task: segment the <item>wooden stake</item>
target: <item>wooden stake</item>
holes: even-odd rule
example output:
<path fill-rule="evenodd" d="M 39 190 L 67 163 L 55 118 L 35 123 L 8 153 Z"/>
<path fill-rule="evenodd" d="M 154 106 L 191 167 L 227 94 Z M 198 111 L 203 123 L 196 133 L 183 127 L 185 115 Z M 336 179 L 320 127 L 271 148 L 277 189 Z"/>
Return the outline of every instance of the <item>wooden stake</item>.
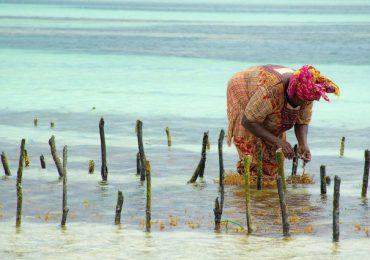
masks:
<path fill-rule="evenodd" d="M 166 127 L 165 130 L 167 137 L 168 148 L 169 146 L 170 148 L 172 143 L 170 131 L 169 127 Z"/>
<path fill-rule="evenodd" d="M 141 170 L 141 166 L 140 159 L 141 161 L 140 156 L 140 152 L 137 152 L 136 158 L 136 162 L 137 170 L 136 175 L 140 175 Z"/>
<path fill-rule="evenodd" d="M 38 119 L 36 116 L 33 121 L 35 127 L 37 127 L 38 123 Z"/>
<path fill-rule="evenodd" d="M 30 163 L 30 161 L 28 155 L 27 149 L 25 149 L 24 152 L 25 153 L 24 156 L 25 163 L 25 167 L 29 167 Z"/>
<path fill-rule="evenodd" d="M 101 118 L 99 124 L 100 135 L 101 145 L 101 152 L 102 158 L 101 173 L 102 179 L 103 181 L 107 181 L 108 173 L 108 171 L 106 159 L 106 145 L 105 141 L 104 124 L 104 120 L 105 119 Z"/>
<path fill-rule="evenodd" d="M 278 166 L 278 174 L 281 178 L 282 180 L 284 192 L 286 189 L 286 183 L 284 169 L 284 155 L 281 148 L 279 148 L 276 152 L 276 159 Z"/>
<path fill-rule="evenodd" d="M 279 197 L 281 212 L 282 219 L 283 233 L 284 236 L 290 236 L 289 230 L 290 226 L 289 225 L 287 212 L 287 208 L 284 190 L 283 185 L 283 180 L 280 175 L 277 178 L 277 185 Z"/>
<path fill-rule="evenodd" d="M 1 160 L 3 165 L 4 171 L 6 176 L 11 176 L 10 168 L 9 167 L 7 158 L 4 152 L 2 152 L 1 156 Z"/>
<path fill-rule="evenodd" d="M 220 203 L 217 196 L 215 203 L 214 213 L 215 217 L 215 230 L 218 231 L 220 230 L 220 227 L 223 209 L 224 199 L 224 173 L 223 152 L 223 142 L 225 135 L 225 133 L 223 129 L 220 132 L 218 142 L 219 163 L 219 187 L 221 195 L 221 199 Z"/>
<path fill-rule="evenodd" d="M 66 223 L 67 215 L 69 211 L 69 209 L 67 206 L 67 146 L 64 146 L 63 151 L 63 200 L 62 211 L 62 215 L 61 226 L 64 227 Z"/>
<path fill-rule="evenodd" d="M 215 217 L 215 230 L 218 231 L 220 230 L 221 221 L 222 211 L 218 198 L 218 196 L 215 201 L 215 208 L 213 209 Z"/>
<path fill-rule="evenodd" d="M 208 137 L 207 140 L 207 145 L 206 146 L 207 150 L 210 150 L 210 145 L 209 134 L 209 130 L 207 130 L 207 132 L 206 132 Z"/>
<path fill-rule="evenodd" d="M 201 177 L 203 177 L 204 173 L 206 158 L 206 148 L 208 137 L 208 136 L 207 132 L 204 132 L 202 146 L 201 158 L 199 162 L 197 167 L 188 183 L 193 183 L 197 180 L 198 176 Z"/>
<path fill-rule="evenodd" d="M 23 167 L 24 157 L 25 143 L 25 139 L 22 139 L 21 143 L 20 152 L 19 164 L 17 174 L 17 182 L 16 186 L 17 190 L 17 203 L 16 222 L 16 227 L 20 227 L 21 226 L 22 204 L 23 200 L 22 185 L 22 177 Z"/>
<path fill-rule="evenodd" d="M 345 141 L 345 137 L 342 137 L 341 141 L 340 150 L 340 157 L 343 157 L 344 155 Z"/>
<path fill-rule="evenodd" d="M 223 157 L 223 140 L 225 136 L 225 133 L 223 129 L 220 132 L 219 138 L 218 141 L 219 161 L 219 186 L 221 198 L 219 207 L 220 205 L 221 215 L 223 211 L 224 199 L 224 172 L 225 172 L 224 168 Z"/>
<path fill-rule="evenodd" d="M 139 120 L 137 120 L 136 125 L 137 134 L 138 142 L 138 147 L 140 155 L 140 163 L 141 167 L 140 172 L 140 179 L 141 181 L 145 181 L 146 171 L 145 173 L 146 165 L 146 159 L 145 155 L 143 142 L 142 135 L 142 127 L 143 123 Z"/>
<path fill-rule="evenodd" d="M 250 167 L 252 159 L 252 156 L 249 155 L 244 158 L 244 181 L 245 179 L 244 186 L 245 194 L 246 214 L 246 218 L 247 222 L 248 234 L 252 233 L 252 227 L 251 229 L 252 222 L 251 224 L 250 205 Z"/>
<path fill-rule="evenodd" d="M 89 169 L 88 170 L 89 174 L 93 174 L 95 169 L 95 164 L 94 160 L 90 160 L 89 163 Z"/>
<path fill-rule="evenodd" d="M 225 134 L 224 130 L 222 129 L 220 132 L 218 141 L 218 145 L 219 161 L 219 186 L 222 187 L 224 186 L 224 171 L 223 154 L 223 142 Z"/>
<path fill-rule="evenodd" d="M 115 224 L 117 225 L 121 224 L 121 214 L 124 198 L 122 192 L 123 191 L 118 191 L 118 195 L 116 207 Z"/>
<path fill-rule="evenodd" d="M 205 165 L 206 161 L 206 147 L 209 151 L 210 147 L 209 138 L 209 131 L 208 131 L 204 134 L 203 139 L 202 148 L 202 152 L 201 154 L 204 159 L 202 165 L 201 169 L 200 167 L 199 177 L 203 178 L 204 174 Z"/>
<path fill-rule="evenodd" d="M 146 205 L 146 231 L 149 232 L 150 232 L 151 226 L 151 169 L 150 162 L 148 161 L 146 161 L 146 176 L 147 186 Z"/>
<path fill-rule="evenodd" d="M 320 180 L 321 186 L 320 184 L 321 188 L 321 194 L 325 194 L 327 193 L 326 186 L 326 167 L 325 165 L 321 165 L 320 168 Z"/>
<path fill-rule="evenodd" d="M 339 239 L 340 232 L 339 227 L 339 213 L 340 215 L 339 208 L 340 188 L 341 181 L 340 177 L 336 176 L 335 175 L 334 182 L 334 187 L 333 206 L 333 241 L 338 243 Z"/>
<path fill-rule="evenodd" d="M 368 182 L 369 176 L 369 171 L 370 159 L 370 155 L 369 150 L 365 150 L 365 157 L 364 172 L 363 176 L 362 193 L 362 197 L 366 197 L 367 195 Z"/>
<path fill-rule="evenodd" d="M 299 156 L 298 155 L 298 145 L 296 144 L 293 149 L 294 150 L 294 154 L 292 168 L 292 174 L 290 175 L 295 176 L 296 176 L 298 167 Z"/>
<path fill-rule="evenodd" d="M 55 138 L 53 134 L 49 140 L 49 144 L 51 148 L 51 152 L 52 156 L 57 168 L 59 176 L 62 177 L 63 177 L 63 168 L 59 158 L 57 154 L 55 143 Z"/>
<path fill-rule="evenodd" d="M 258 190 L 262 190 L 262 184 L 263 166 L 263 159 L 262 148 L 262 144 L 260 140 L 257 145 L 257 188 Z"/>
<path fill-rule="evenodd" d="M 42 154 L 40 157 L 41 168 L 44 169 L 46 168 L 44 156 Z"/>

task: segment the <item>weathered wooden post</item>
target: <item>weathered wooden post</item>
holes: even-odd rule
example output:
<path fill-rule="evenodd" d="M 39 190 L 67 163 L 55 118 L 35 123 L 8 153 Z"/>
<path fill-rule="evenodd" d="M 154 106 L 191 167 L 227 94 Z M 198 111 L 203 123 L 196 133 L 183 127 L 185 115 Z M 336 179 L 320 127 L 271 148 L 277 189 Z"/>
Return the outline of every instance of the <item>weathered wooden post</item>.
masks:
<path fill-rule="evenodd" d="M 43 155 L 44 154 L 41 154 L 40 159 L 41 168 L 44 169 L 46 168 L 45 159 Z"/>
<path fill-rule="evenodd" d="M 258 190 L 262 190 L 262 184 L 263 166 L 263 161 L 262 144 L 260 139 L 257 145 L 257 188 Z"/>
<path fill-rule="evenodd" d="M 124 198 L 122 192 L 123 191 L 118 191 L 118 194 L 116 207 L 115 224 L 117 225 L 121 224 L 121 215 L 122 209 Z"/>
<path fill-rule="evenodd" d="M 223 154 L 223 140 L 225 136 L 225 133 L 223 129 L 220 132 L 219 138 L 218 141 L 219 159 L 219 185 L 221 198 L 220 201 L 220 206 L 221 214 L 222 216 L 224 201 L 224 175 L 225 169 L 224 171 Z"/>
<path fill-rule="evenodd" d="M 224 173 L 223 152 L 223 141 L 225 136 L 225 132 L 222 128 L 219 135 L 218 144 L 219 164 L 219 187 L 221 195 L 220 203 L 218 197 L 216 198 L 215 203 L 214 213 L 215 217 L 215 230 L 218 231 L 220 230 L 221 221 L 223 209 L 224 197 Z"/>
<path fill-rule="evenodd" d="M 224 185 L 224 171 L 223 154 L 223 142 L 225 134 L 224 130 L 222 129 L 220 132 L 218 141 L 218 145 L 219 163 L 219 185 L 220 187 Z"/>
<path fill-rule="evenodd" d="M 221 220 L 222 213 L 222 209 L 219 202 L 218 197 L 217 197 L 215 201 L 215 208 L 213 209 L 215 217 L 215 230 L 218 231 L 220 230 Z"/>
<path fill-rule="evenodd" d="M 64 227 L 66 223 L 67 215 L 69 211 L 69 209 L 67 206 L 67 146 L 64 146 L 63 151 L 63 198 L 62 211 L 62 215 L 61 226 Z"/>
<path fill-rule="evenodd" d="M 207 145 L 206 146 L 207 150 L 210 150 L 210 145 L 209 134 L 209 130 L 207 130 L 207 132 L 206 132 L 208 137 L 207 140 Z"/>
<path fill-rule="evenodd" d="M 172 141 L 169 127 L 166 127 L 165 130 L 167 137 L 167 141 L 168 147 L 171 147 L 172 143 Z"/>
<path fill-rule="evenodd" d="M 321 165 L 320 168 L 320 180 L 321 194 L 325 194 L 327 193 L 326 186 L 326 167 L 325 165 Z"/>
<path fill-rule="evenodd" d="M 108 173 L 108 171 L 106 159 L 106 145 L 105 141 L 104 124 L 104 120 L 105 119 L 101 118 L 99 124 L 100 135 L 101 145 L 101 152 L 102 158 L 101 173 L 102 179 L 103 181 L 107 181 Z"/>
<path fill-rule="evenodd" d="M 279 148 L 276 152 L 276 159 L 278 166 L 278 174 L 281 178 L 282 179 L 282 183 L 284 191 L 286 190 L 286 184 L 284 168 L 284 156 L 283 152 L 281 148 Z"/>
<path fill-rule="evenodd" d="M 370 156 L 369 150 L 365 150 L 365 157 L 364 172 L 363 176 L 362 193 L 362 197 L 366 197 L 367 195 L 368 184 L 369 174 Z"/>
<path fill-rule="evenodd" d="M 30 163 L 30 161 L 28 155 L 27 149 L 25 149 L 24 152 L 25 153 L 24 156 L 25 163 L 25 167 L 29 167 Z"/>
<path fill-rule="evenodd" d="M 201 169 L 199 173 L 199 177 L 203 178 L 204 174 L 205 165 L 206 161 L 206 147 L 209 151 L 210 148 L 209 137 L 209 129 L 205 134 L 202 141 L 206 143 L 202 143 L 202 158 L 204 158 Z"/>
<path fill-rule="evenodd" d="M 16 222 L 16 227 L 20 227 L 21 226 L 22 204 L 23 200 L 22 185 L 22 177 L 23 167 L 24 157 L 25 143 L 25 139 L 22 139 L 21 143 L 20 152 L 19 164 L 17 174 L 17 182 L 16 186 L 17 190 L 17 203 Z"/>
<path fill-rule="evenodd" d="M 279 197 L 280 206 L 281 210 L 282 222 L 283 230 L 283 234 L 285 237 L 290 236 L 289 230 L 290 226 L 289 225 L 287 212 L 287 208 L 284 190 L 283 185 L 283 180 L 280 175 L 277 178 L 277 185 Z"/>
<path fill-rule="evenodd" d="M 199 162 L 197 167 L 188 183 L 193 183 L 197 180 L 198 176 L 201 177 L 203 177 L 204 173 L 206 158 L 206 148 L 208 137 L 208 136 L 207 132 L 204 132 L 202 146 L 201 158 Z"/>
<path fill-rule="evenodd" d="M 146 204 L 146 231 L 149 232 L 150 232 L 151 228 L 151 169 L 150 162 L 148 161 L 146 161 L 146 179 L 147 185 Z"/>
<path fill-rule="evenodd" d="M 89 162 L 88 173 L 90 174 L 94 174 L 95 167 L 95 163 L 94 160 L 90 160 Z"/>
<path fill-rule="evenodd" d="M 247 226 L 248 230 L 248 234 L 252 233 L 252 228 L 251 226 L 252 224 L 250 212 L 250 167 L 252 159 L 252 156 L 249 155 L 244 158 L 244 184 L 245 196 L 246 214 Z"/>
<path fill-rule="evenodd" d="M 138 147 L 140 155 L 140 163 L 141 167 L 140 172 L 140 179 L 141 181 L 145 181 L 145 177 L 146 173 L 145 174 L 146 164 L 146 159 L 145 155 L 143 142 L 142 135 L 142 127 L 143 123 L 139 120 L 136 121 L 136 126 L 138 142 Z"/>
<path fill-rule="evenodd" d="M 296 176 L 298 167 L 299 156 L 298 155 L 298 145 L 296 144 L 293 149 L 294 150 L 294 154 L 292 166 L 292 174 L 290 175 L 295 176 Z"/>
<path fill-rule="evenodd" d="M 140 152 L 137 152 L 136 159 L 136 166 L 137 170 L 136 175 L 140 175 L 141 170 L 141 166 L 140 159 L 141 161 L 140 156 Z"/>
<path fill-rule="evenodd" d="M 1 160 L 3 165 L 4 171 L 6 176 L 11 176 L 11 172 L 9 167 L 7 158 L 4 152 L 2 152 L 1 156 Z"/>
<path fill-rule="evenodd" d="M 341 181 L 340 177 L 336 176 L 335 175 L 334 182 L 334 187 L 333 206 L 333 241 L 338 243 L 339 239 L 340 232 L 339 227 L 339 217 L 340 213 L 339 208 L 340 188 Z"/>
<path fill-rule="evenodd" d="M 345 137 L 342 137 L 340 147 L 340 157 L 343 157 L 344 155 L 345 141 Z"/>
<path fill-rule="evenodd" d="M 62 177 L 63 175 L 63 168 L 59 158 L 57 154 L 55 143 L 55 138 L 53 134 L 49 140 L 49 144 L 51 148 L 51 152 L 52 156 L 57 168 L 59 176 Z"/>

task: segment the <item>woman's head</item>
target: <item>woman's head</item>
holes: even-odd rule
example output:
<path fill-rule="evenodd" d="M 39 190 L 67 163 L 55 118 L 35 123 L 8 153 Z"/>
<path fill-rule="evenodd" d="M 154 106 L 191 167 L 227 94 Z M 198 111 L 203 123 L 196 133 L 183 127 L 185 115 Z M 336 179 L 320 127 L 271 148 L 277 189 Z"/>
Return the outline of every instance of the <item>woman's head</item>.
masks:
<path fill-rule="evenodd" d="M 303 65 L 300 69 L 295 71 L 291 77 L 290 76 L 289 85 L 287 91 L 289 97 L 291 98 L 295 97 L 295 96 L 304 101 L 311 102 L 311 101 L 318 100 L 322 97 L 327 101 L 330 101 L 326 94 L 327 93 L 333 93 L 338 96 L 340 92 L 339 87 L 333 82 L 319 73 L 321 72 L 319 71 L 311 65 Z"/>

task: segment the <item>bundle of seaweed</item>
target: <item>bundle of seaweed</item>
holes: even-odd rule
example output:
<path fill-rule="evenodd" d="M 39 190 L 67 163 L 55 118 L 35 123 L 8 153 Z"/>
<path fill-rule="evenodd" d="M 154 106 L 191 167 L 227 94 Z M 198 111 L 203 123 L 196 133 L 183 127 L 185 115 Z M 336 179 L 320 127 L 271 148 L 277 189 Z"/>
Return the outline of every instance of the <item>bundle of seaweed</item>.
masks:
<path fill-rule="evenodd" d="M 224 178 L 224 184 L 227 185 L 234 185 L 243 186 L 244 184 L 244 176 L 234 172 L 226 172 Z M 276 180 L 269 178 L 270 179 L 262 178 L 262 186 L 265 187 L 275 187 L 276 185 Z M 258 177 L 253 175 L 251 176 L 250 177 L 250 184 L 253 186 L 257 185 Z"/>
<path fill-rule="evenodd" d="M 244 184 L 244 177 L 238 173 L 232 172 L 226 172 L 224 178 L 224 184 L 227 185 L 234 185 L 243 186 Z M 286 181 L 287 181 L 288 184 L 312 184 L 314 183 L 312 175 L 308 174 L 305 174 L 301 175 L 297 175 L 288 177 Z M 275 187 L 276 185 L 276 180 L 272 178 L 269 176 L 270 177 L 265 179 L 263 175 L 262 182 L 263 187 Z M 253 186 L 257 185 L 258 177 L 256 176 L 250 176 L 250 182 L 252 186 Z"/>
<path fill-rule="evenodd" d="M 314 183 L 312 175 L 305 173 L 306 174 L 298 175 L 289 176 L 286 181 L 287 181 L 288 184 L 312 184 Z"/>

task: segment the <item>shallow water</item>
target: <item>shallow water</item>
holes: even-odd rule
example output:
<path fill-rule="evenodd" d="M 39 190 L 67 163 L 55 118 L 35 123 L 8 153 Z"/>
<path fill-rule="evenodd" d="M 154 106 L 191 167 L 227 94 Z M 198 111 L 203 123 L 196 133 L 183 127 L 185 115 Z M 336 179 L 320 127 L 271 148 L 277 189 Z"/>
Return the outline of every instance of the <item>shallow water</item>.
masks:
<path fill-rule="evenodd" d="M 250 257 L 283 258 L 346 257 L 367 258 L 369 238 L 366 231 L 370 224 L 368 200 L 360 197 L 363 168 L 363 150 L 370 147 L 369 133 L 370 123 L 365 113 L 370 109 L 368 85 L 370 72 L 370 4 L 366 1 L 320 1 L 292 3 L 288 1 L 202 1 L 173 2 L 161 1 L 53 1 L 0 1 L 0 134 L 0 147 L 8 156 L 12 176 L 0 178 L 0 259 L 26 258 L 133 258 L 235 258 Z M 316 182 L 312 185 L 289 185 L 287 195 L 289 213 L 296 220 L 291 223 L 292 239 L 282 239 L 276 189 L 253 190 L 251 210 L 255 232 L 249 236 L 232 224 L 223 227 L 221 233 L 214 233 L 213 212 L 214 200 L 218 195 L 218 165 L 217 142 L 219 130 L 227 128 L 225 91 L 228 79 L 232 74 L 248 66 L 263 63 L 283 64 L 295 68 L 304 63 L 312 63 L 341 86 L 342 96 L 328 104 L 323 101 L 315 104 L 309 139 L 313 160 L 306 168 Z M 145 187 L 136 175 L 137 140 L 134 130 L 136 119 L 142 119 L 146 154 L 152 165 L 152 233 L 146 234 L 143 222 L 145 215 Z M 339 243 L 331 243 L 332 194 L 333 184 L 328 187 L 328 196 L 320 196 L 319 177 L 320 164 L 326 164 L 328 174 L 333 179 L 336 174 L 342 178 L 340 207 L 341 235 Z M 68 203 L 70 210 L 65 231 L 59 227 L 61 215 L 62 185 L 51 157 L 47 140 L 54 134 L 60 156 L 64 145 L 68 145 Z M 25 138 L 31 166 L 24 169 L 23 180 L 24 197 L 22 227 L 15 229 L 16 192 L 15 184 L 21 138 Z M 241 187 L 226 186 L 224 217 L 245 226 L 245 210 Z M 185 185 L 199 161 L 202 133 L 210 129 L 211 148 L 208 154 L 204 180 L 195 185 Z M 108 184 L 100 183 L 100 145 L 98 123 L 101 116 L 105 119 L 108 171 Z M 122 190 L 125 198 L 121 226 L 113 225 L 117 190 Z M 226 171 L 235 171 L 236 149 L 224 144 L 224 159 Z M 164 130 L 167 125 L 171 128 L 174 146 L 167 148 Z M 346 136 L 345 158 L 339 158 L 339 145 L 341 136 Z M 88 162 L 95 159 L 95 174 L 87 174 Z M 39 164 L 40 153 L 45 155 L 47 170 L 42 170 Z M 290 173 L 291 161 L 286 162 L 286 174 Z M 33 126 L 33 117 L 40 119 L 38 127 Z M 288 132 L 288 139 L 294 144 L 293 132 Z M 55 129 L 49 127 L 51 121 L 55 122 Z"/>

